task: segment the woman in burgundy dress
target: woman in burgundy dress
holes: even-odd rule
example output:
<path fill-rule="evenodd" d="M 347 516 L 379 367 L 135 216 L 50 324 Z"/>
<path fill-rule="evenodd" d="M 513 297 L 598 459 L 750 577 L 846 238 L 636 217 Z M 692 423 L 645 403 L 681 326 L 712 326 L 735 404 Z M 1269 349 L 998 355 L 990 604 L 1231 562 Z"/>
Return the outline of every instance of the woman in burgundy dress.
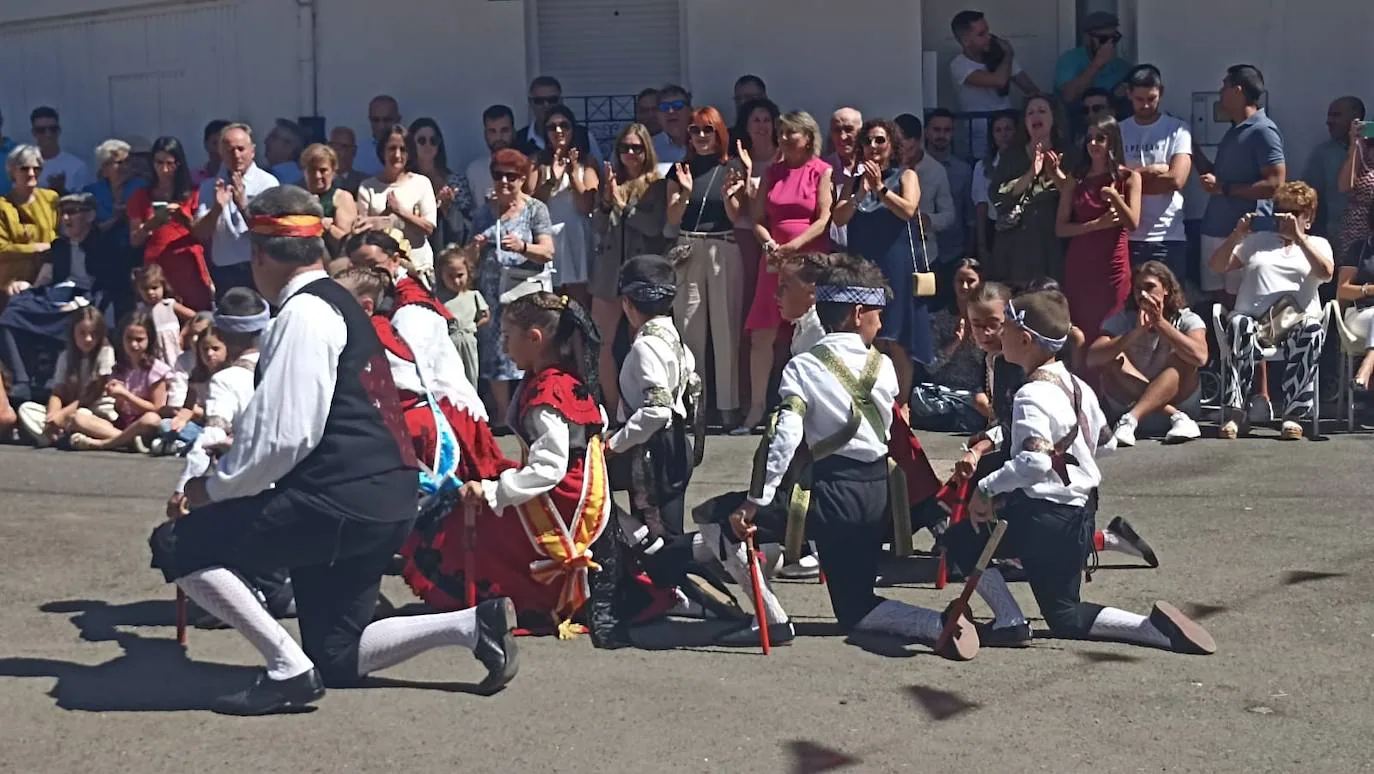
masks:
<path fill-rule="evenodd" d="M 1139 224 L 1141 203 L 1141 179 L 1139 173 L 1124 166 L 1124 150 L 1118 123 L 1109 115 L 1098 115 L 1090 121 L 1073 170 L 1059 200 L 1055 234 L 1069 240 L 1065 261 L 1063 289 L 1069 303 L 1073 323 L 1082 329 L 1087 341 L 1095 341 L 1104 320 L 1123 309 L 1131 288 L 1131 273 L 1128 250 L 1128 234 Z"/>

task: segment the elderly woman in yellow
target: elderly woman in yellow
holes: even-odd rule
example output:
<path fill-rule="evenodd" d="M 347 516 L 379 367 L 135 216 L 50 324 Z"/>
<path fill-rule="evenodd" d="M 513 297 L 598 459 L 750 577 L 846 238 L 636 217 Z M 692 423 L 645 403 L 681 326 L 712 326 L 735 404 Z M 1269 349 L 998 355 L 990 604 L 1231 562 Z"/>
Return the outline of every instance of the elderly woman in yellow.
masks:
<path fill-rule="evenodd" d="M 15 147 L 6 158 L 6 170 L 12 182 L 11 192 L 0 198 L 0 287 L 6 296 L 13 295 L 9 289 L 15 281 L 31 282 L 37 274 L 41 254 L 47 252 L 57 235 L 58 214 L 57 209 L 58 195 L 55 191 L 37 187 L 42 167 L 42 155 L 37 147 L 25 144 Z"/>

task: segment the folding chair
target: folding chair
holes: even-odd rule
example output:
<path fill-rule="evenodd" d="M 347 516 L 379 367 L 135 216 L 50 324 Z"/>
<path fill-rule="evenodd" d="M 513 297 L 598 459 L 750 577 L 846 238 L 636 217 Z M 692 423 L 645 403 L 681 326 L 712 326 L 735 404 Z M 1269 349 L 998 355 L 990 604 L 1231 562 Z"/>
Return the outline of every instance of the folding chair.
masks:
<path fill-rule="evenodd" d="M 1226 322 L 1228 317 L 1222 304 L 1213 304 L 1212 309 L 1213 330 L 1219 347 L 1219 363 L 1230 353 L 1230 347 Z M 1320 365 L 1318 365 L 1313 380 L 1313 405 L 1308 436 L 1312 441 L 1320 437 Z M 1275 348 L 1260 348 L 1263 361 L 1271 363 L 1283 363 L 1276 346 Z M 1326 318 L 1330 313 L 1329 308 L 1323 310 L 1322 317 L 1323 326 L 1326 324 Z M 1224 393 L 1222 399 L 1223 403 L 1225 399 Z M 1224 362 L 1221 368 L 1225 368 Z"/>
<path fill-rule="evenodd" d="M 1338 302 L 1334 300 L 1327 304 L 1325 311 L 1337 335 L 1341 353 L 1341 368 L 1340 383 L 1338 387 L 1339 406 L 1345 415 L 1348 432 L 1354 432 L 1355 427 L 1353 378 L 1356 370 L 1355 360 L 1362 359 L 1366 350 L 1366 341 L 1349 329 L 1345 322 Z"/>

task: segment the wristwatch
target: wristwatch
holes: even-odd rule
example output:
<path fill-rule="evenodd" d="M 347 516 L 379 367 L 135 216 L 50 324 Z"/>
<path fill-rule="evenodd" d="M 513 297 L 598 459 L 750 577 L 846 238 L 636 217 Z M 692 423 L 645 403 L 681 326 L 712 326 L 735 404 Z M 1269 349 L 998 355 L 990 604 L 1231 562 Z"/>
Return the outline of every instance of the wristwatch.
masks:
<path fill-rule="evenodd" d="M 885 184 L 878 190 L 878 196 L 880 199 L 885 198 L 889 194 L 890 190 L 888 186 Z"/>

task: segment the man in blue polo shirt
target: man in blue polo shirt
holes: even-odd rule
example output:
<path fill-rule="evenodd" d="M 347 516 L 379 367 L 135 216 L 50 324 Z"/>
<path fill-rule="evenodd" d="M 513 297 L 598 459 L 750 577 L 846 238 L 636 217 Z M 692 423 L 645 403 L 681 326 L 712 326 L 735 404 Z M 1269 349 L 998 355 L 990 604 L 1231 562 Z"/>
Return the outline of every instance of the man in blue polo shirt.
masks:
<path fill-rule="evenodd" d="M 1240 276 L 1237 272 L 1224 277 L 1209 270 L 1208 260 L 1232 232 L 1240 218 L 1250 212 L 1272 213 L 1271 197 L 1286 180 L 1286 166 L 1282 137 L 1278 128 L 1259 105 L 1265 91 L 1263 76 L 1257 68 L 1249 65 L 1235 65 L 1228 69 L 1219 93 L 1221 109 L 1233 124 L 1217 146 L 1215 162 L 1209 162 L 1201 153 L 1196 154 L 1202 187 L 1210 195 L 1201 225 L 1201 285 L 1203 290 L 1217 295 L 1224 302 L 1234 296 L 1239 287 Z"/>
<path fill-rule="evenodd" d="M 1112 93 L 1117 114 L 1123 113 L 1126 105 L 1126 87 L 1124 83 L 1132 68 L 1131 63 L 1117 55 L 1117 48 L 1122 38 L 1119 28 L 1119 18 L 1114 14 L 1103 11 L 1087 14 L 1082 23 L 1083 35 L 1081 45 L 1062 54 L 1056 62 L 1055 89 L 1071 116 L 1080 113 L 1077 107 L 1087 89 L 1096 87 Z"/>

